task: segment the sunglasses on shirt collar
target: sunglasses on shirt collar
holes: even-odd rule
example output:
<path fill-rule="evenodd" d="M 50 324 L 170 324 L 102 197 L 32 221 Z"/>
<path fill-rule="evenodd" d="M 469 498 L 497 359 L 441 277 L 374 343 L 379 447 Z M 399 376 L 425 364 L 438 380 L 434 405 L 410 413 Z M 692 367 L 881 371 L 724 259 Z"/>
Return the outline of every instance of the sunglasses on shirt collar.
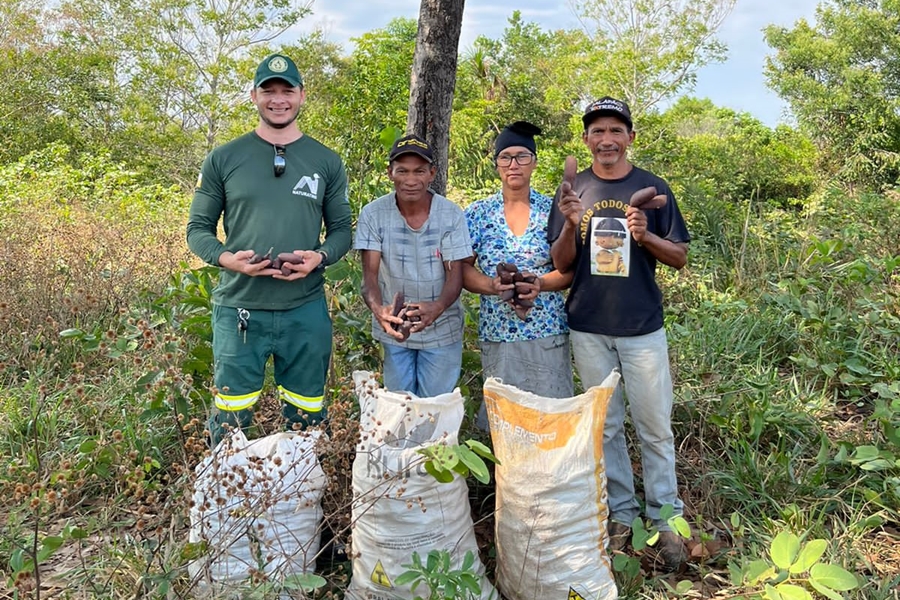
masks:
<path fill-rule="evenodd" d="M 277 145 L 273 145 L 275 154 L 274 159 L 274 174 L 276 178 L 284 174 L 286 167 L 286 163 L 285 154 L 286 150 L 285 146 Z"/>

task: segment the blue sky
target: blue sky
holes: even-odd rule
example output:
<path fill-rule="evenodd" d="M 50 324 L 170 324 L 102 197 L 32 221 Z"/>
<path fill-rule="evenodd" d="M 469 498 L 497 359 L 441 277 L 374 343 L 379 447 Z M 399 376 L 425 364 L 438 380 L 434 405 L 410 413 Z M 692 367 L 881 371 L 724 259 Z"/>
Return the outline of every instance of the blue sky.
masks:
<path fill-rule="evenodd" d="M 729 46 L 729 59 L 724 63 L 708 66 L 699 72 L 696 86 L 691 95 L 710 98 L 717 105 L 748 112 L 770 126 L 790 121 L 790 116 L 781 100 L 765 86 L 763 71 L 765 57 L 769 50 L 763 39 L 762 29 L 769 24 L 791 26 L 801 17 L 813 22 L 816 7 L 822 0 L 737 0 L 737 5 L 720 29 L 720 38 Z M 330 40 L 343 44 L 348 51 L 351 38 L 386 25 L 394 17 L 418 18 L 419 0 L 368 0 L 364 3 L 347 0 L 312 0 L 313 15 L 304 19 L 299 28 L 304 31 L 315 28 L 322 28 Z M 464 50 L 479 34 L 495 38 L 501 35 L 513 10 L 520 10 L 524 20 L 535 22 L 545 29 L 577 28 L 579 23 L 566 0 L 515 0 L 511 2 L 493 2 L 486 0 L 467 0 L 459 49 Z"/>

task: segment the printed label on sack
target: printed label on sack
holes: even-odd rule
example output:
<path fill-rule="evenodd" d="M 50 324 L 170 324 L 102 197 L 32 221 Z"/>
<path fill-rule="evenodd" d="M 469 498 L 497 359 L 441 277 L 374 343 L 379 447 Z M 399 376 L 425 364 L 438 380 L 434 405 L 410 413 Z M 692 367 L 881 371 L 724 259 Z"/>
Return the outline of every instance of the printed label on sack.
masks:
<path fill-rule="evenodd" d="M 378 559 L 370 577 L 371 581 L 377 585 L 388 588 L 394 588 L 382 564 L 381 560 Z"/>
<path fill-rule="evenodd" d="M 585 598 L 571 587 L 569 587 L 568 596 L 568 600 L 585 600 Z"/>

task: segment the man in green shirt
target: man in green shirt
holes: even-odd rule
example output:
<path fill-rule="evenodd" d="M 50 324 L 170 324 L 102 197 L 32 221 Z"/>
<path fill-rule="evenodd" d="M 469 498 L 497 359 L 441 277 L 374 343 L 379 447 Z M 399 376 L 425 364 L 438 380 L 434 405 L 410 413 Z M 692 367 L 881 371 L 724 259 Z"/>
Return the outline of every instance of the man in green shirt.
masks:
<path fill-rule="evenodd" d="M 262 61 L 256 72 L 251 98 L 259 113 L 257 129 L 214 149 L 205 159 L 197 183 L 187 227 L 187 242 L 192 251 L 206 262 L 221 268 L 218 284 L 213 294 L 213 335 L 215 410 L 208 425 L 214 445 L 222 438 L 228 427 L 247 427 L 252 419 L 252 409 L 261 394 L 268 357 L 273 356 L 275 379 L 288 428 L 320 422 L 324 416 L 323 403 L 325 380 L 331 352 L 332 328 L 325 301 L 323 272 L 326 265 L 336 262 L 348 251 L 351 240 L 351 213 L 347 197 L 347 177 L 341 157 L 297 128 L 296 117 L 307 95 L 299 72 L 291 58 L 275 53 Z M 223 219 L 224 242 L 217 238 L 218 220 Z"/>

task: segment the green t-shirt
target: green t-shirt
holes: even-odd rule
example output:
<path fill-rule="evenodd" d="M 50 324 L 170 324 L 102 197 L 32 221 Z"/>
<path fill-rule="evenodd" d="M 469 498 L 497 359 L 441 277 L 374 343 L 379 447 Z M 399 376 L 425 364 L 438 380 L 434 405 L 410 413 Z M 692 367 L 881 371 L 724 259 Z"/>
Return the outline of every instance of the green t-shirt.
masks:
<path fill-rule="evenodd" d="M 347 178 L 342 159 L 334 152 L 307 135 L 285 146 L 286 169 L 280 177 L 275 176 L 273 166 L 275 153 L 273 145 L 251 132 L 213 150 L 204 161 L 193 198 L 187 230 L 187 242 L 192 251 L 209 264 L 218 265 L 218 257 L 225 251 L 253 250 L 262 254 L 274 247 L 272 255 L 295 250 L 324 250 L 328 257 L 327 264 L 335 263 L 348 251 L 351 241 L 351 213 L 347 197 Z M 213 293 L 213 302 L 225 306 L 252 309 L 287 310 L 323 296 L 323 275 L 318 271 L 296 281 L 285 281 L 267 277 L 251 277 L 222 268 L 218 285 Z M 216 237 L 218 222 L 221 217 L 225 234 L 224 243 Z"/>

